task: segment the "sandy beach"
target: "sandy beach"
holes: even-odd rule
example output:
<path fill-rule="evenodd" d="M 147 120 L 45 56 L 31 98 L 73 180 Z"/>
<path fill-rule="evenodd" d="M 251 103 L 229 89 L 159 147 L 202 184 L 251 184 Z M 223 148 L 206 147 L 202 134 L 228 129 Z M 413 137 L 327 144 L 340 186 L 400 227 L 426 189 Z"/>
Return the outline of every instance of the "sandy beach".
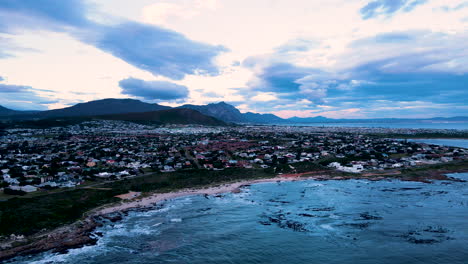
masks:
<path fill-rule="evenodd" d="M 123 200 L 118 204 L 114 204 L 103 207 L 90 212 L 90 215 L 95 216 L 99 216 L 129 210 L 135 208 L 139 208 L 139 209 L 153 206 L 158 203 L 168 200 L 181 197 L 193 195 L 214 195 L 232 192 L 237 192 L 243 186 L 259 183 L 272 182 L 279 182 L 315 179 L 325 177 L 323 176 L 317 176 L 303 177 L 299 174 L 295 175 L 284 175 L 272 178 L 251 180 L 242 181 L 215 186 L 211 187 L 182 189 L 184 190 L 165 193 L 155 193 L 143 198 L 135 198 L 131 200 Z"/>

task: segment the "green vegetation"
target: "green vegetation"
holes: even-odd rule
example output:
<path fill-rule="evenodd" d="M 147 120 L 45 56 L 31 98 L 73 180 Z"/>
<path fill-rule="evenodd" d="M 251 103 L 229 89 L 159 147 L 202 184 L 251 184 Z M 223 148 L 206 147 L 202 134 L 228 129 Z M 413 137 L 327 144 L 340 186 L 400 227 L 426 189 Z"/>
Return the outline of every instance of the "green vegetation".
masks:
<path fill-rule="evenodd" d="M 448 163 L 438 164 L 422 166 L 418 167 L 408 168 L 401 170 L 402 174 L 403 175 L 409 177 L 424 177 L 428 175 L 429 174 L 441 174 L 453 171 L 468 171 L 468 161 L 464 160 L 455 162 Z"/>
<path fill-rule="evenodd" d="M 40 231 L 44 229 L 56 228 L 64 224 L 72 223 L 81 217 L 84 212 L 103 204 L 113 202 L 118 199 L 112 196 L 119 194 L 114 191 L 108 191 L 84 189 L 79 189 L 71 191 L 58 193 L 31 198 L 14 198 L 4 202 L 0 202 L 0 235 L 19 234 L 29 235 Z"/>

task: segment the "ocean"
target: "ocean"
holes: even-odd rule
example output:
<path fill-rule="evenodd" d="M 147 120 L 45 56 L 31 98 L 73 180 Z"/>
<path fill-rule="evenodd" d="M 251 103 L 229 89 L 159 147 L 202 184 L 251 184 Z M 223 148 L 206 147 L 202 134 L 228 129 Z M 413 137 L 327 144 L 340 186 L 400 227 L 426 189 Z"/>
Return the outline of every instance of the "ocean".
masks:
<path fill-rule="evenodd" d="M 422 143 L 437 145 L 448 146 L 466 148 L 468 148 L 468 139 L 408 139 L 408 141 L 410 141 Z"/>
<path fill-rule="evenodd" d="M 381 128 L 388 128 L 417 129 L 449 129 L 464 130 L 468 130 L 468 122 L 429 122 L 425 123 L 423 122 L 414 122 L 412 123 L 305 123 L 287 124 L 289 126 L 302 126 L 325 127 L 358 127 Z M 286 124 L 278 124 L 282 126 Z"/>
<path fill-rule="evenodd" d="M 14 260 L 10 263 L 204 263 L 334 263 L 338 264 L 355 263 L 367 264 L 404 263 L 468 264 L 468 182 L 436 181 L 430 184 L 417 182 L 348 180 L 344 181 L 308 181 L 262 183 L 245 187 L 241 193 L 222 195 L 218 197 L 189 196 L 172 200 L 143 212 L 131 212 L 118 223 L 107 223 L 95 231 L 101 237 L 96 245 L 70 250 L 67 254 L 46 253 Z M 468 181 L 468 173 L 452 175 Z"/>

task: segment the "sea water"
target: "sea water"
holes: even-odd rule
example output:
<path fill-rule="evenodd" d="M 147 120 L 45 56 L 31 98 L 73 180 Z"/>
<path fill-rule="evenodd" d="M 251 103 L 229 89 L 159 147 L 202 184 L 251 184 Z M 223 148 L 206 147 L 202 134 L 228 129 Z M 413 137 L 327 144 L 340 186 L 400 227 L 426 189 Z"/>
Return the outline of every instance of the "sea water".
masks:
<path fill-rule="evenodd" d="M 437 145 L 448 146 L 455 147 L 468 148 L 468 139 L 408 139 L 408 141 Z"/>
<path fill-rule="evenodd" d="M 216 263 L 365 263 L 373 264 L 394 263 L 468 264 L 468 182 L 438 181 L 431 183 L 393 181 L 372 181 L 358 180 L 336 181 L 309 181 L 261 183 L 246 187 L 238 194 L 227 194 L 216 197 L 191 196 L 176 199 L 142 212 L 131 212 L 121 222 L 107 223 L 96 231 L 101 237 L 96 245 L 70 250 L 67 254 L 46 253 L 15 260 L 11 263 Z M 468 180 L 468 174 L 453 174 L 458 178 Z"/>
<path fill-rule="evenodd" d="M 382 122 L 376 123 L 371 123 L 366 122 L 362 123 L 303 123 L 281 124 L 276 125 L 283 126 L 301 126 L 324 127 L 357 127 L 380 128 L 408 129 L 449 129 L 464 130 L 468 130 L 468 122 L 399 122 L 401 123 L 396 122 L 392 123 L 393 122 L 386 123 Z"/>

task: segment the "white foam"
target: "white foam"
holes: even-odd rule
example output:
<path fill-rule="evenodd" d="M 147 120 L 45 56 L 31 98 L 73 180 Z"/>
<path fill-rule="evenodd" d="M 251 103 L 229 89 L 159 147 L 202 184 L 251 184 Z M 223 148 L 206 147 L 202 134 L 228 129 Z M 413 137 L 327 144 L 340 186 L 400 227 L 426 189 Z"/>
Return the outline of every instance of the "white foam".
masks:
<path fill-rule="evenodd" d="M 328 230 L 334 230 L 336 229 L 331 226 L 332 225 L 327 224 L 323 224 L 319 226 L 322 228 Z"/>

